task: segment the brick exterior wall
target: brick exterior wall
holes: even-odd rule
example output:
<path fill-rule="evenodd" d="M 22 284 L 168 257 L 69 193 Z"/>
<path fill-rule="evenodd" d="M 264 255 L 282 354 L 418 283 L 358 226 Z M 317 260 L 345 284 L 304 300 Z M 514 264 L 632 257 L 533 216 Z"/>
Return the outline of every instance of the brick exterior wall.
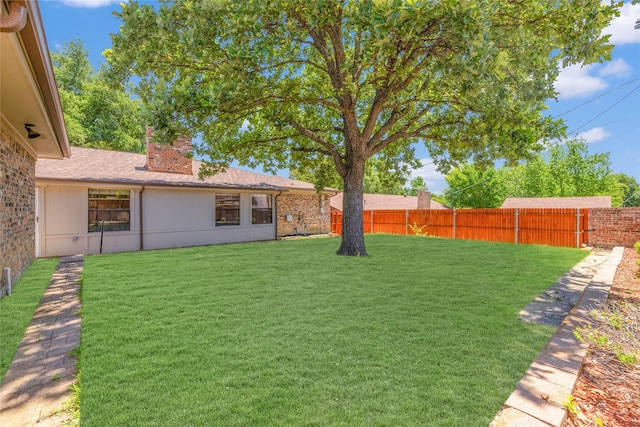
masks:
<path fill-rule="evenodd" d="M 11 268 L 12 282 L 16 280 L 35 258 L 35 159 L 16 141 L 0 128 L 0 201 L 2 209 L 0 211 L 0 269 L 7 267 Z M 0 290 L 1 295 L 6 294 L 6 273 L 1 269 Z"/>
<path fill-rule="evenodd" d="M 147 169 L 150 171 L 187 174 L 192 175 L 192 158 L 191 160 L 192 147 L 191 138 L 179 138 L 171 144 L 150 143 L 153 136 L 153 128 L 147 126 L 146 131 L 146 143 Z"/>
<path fill-rule="evenodd" d="M 328 196 L 315 194 L 311 195 L 299 194 L 292 194 L 284 193 L 279 196 L 277 200 L 277 223 L 278 237 L 300 234 L 318 234 L 329 233 L 331 228 L 330 202 Z M 321 212 L 320 199 L 322 196 L 322 202 L 323 212 Z M 288 221 L 288 216 L 290 216 L 291 221 Z"/>
<path fill-rule="evenodd" d="M 592 208 L 589 212 L 589 223 L 588 227 L 589 233 L 588 240 L 590 246 L 609 248 L 616 246 L 632 247 L 635 242 L 640 240 L 640 207 L 634 208 Z"/>

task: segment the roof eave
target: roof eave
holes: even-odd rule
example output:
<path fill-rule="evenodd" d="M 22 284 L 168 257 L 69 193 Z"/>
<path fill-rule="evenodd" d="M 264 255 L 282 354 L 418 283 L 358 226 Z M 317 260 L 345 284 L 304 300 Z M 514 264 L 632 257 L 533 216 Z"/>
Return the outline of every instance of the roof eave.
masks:
<path fill-rule="evenodd" d="M 81 185 L 107 185 L 130 186 L 134 186 L 138 187 L 143 186 L 150 187 L 204 189 L 240 190 L 251 191 L 287 192 L 291 190 L 283 187 L 270 186 L 268 187 L 263 186 L 237 185 L 228 185 L 205 183 L 177 183 L 128 179 L 98 179 L 88 178 L 78 179 L 45 177 L 40 177 L 36 176 L 36 184 L 55 184 L 62 185 L 66 184 Z"/>
<path fill-rule="evenodd" d="M 64 117 L 49 51 L 39 7 L 37 2 L 18 0 L 27 8 L 27 24 L 19 33 L 24 47 L 25 53 L 33 69 L 34 76 L 40 88 L 43 101 L 45 105 L 55 136 L 61 157 L 69 158 L 71 154 L 64 121 Z"/>

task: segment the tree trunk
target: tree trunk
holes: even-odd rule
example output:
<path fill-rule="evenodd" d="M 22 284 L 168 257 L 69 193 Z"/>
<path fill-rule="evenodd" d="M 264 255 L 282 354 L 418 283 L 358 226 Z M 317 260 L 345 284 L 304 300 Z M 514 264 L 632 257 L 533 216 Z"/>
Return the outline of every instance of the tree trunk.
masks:
<path fill-rule="evenodd" d="M 364 241 L 363 212 L 363 183 L 366 159 L 361 161 L 353 164 L 344 178 L 343 209 L 342 242 L 337 254 L 351 256 L 367 256 Z"/>

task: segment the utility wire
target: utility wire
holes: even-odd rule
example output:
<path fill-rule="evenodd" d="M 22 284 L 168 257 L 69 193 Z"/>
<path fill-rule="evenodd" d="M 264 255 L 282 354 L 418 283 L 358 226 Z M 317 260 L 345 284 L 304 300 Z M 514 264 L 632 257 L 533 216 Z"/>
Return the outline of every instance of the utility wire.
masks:
<path fill-rule="evenodd" d="M 445 195 L 452 195 L 457 194 L 466 190 L 472 188 L 485 182 L 489 180 L 492 177 L 488 177 L 484 179 L 484 180 L 461 189 L 454 192 L 448 193 Z"/>
<path fill-rule="evenodd" d="M 632 131 L 636 129 L 640 128 L 640 125 L 636 125 L 636 126 L 631 128 L 624 132 L 617 135 L 613 138 L 603 141 L 603 143 L 609 143 L 615 140 Z"/>
<path fill-rule="evenodd" d="M 617 120 L 615 120 L 600 124 L 596 125 L 597 126 L 606 126 L 622 122 L 635 118 L 631 116 L 628 116 Z"/>
<path fill-rule="evenodd" d="M 620 203 L 617 207 L 622 207 L 624 204 L 625 203 L 637 195 L 640 195 L 640 191 L 635 191 L 632 195 L 625 200 Z"/>
<path fill-rule="evenodd" d="M 577 134 L 577 132 L 596 119 L 612 109 L 615 106 L 631 95 L 635 91 L 640 88 L 640 85 L 638 85 L 629 92 L 624 96 L 597 115 L 583 124 L 572 132 L 568 132 L 569 134 L 573 133 Z"/>
<path fill-rule="evenodd" d="M 636 78 L 620 85 L 589 100 L 584 102 L 581 104 L 575 107 L 556 115 L 557 116 L 551 117 L 554 119 L 562 116 L 594 101 L 625 86 L 634 82 L 640 80 L 640 78 Z"/>

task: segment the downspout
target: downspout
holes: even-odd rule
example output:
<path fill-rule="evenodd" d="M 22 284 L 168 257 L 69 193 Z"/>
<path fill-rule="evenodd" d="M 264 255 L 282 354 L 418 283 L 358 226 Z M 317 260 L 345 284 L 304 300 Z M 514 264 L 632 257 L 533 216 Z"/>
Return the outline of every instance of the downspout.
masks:
<path fill-rule="evenodd" d="M 6 16 L 0 18 L 0 32 L 7 33 L 13 33 L 17 32 L 21 30 L 25 27 L 27 20 L 27 11 L 25 7 L 21 4 L 15 1 L 10 1 L 10 13 Z"/>
<path fill-rule="evenodd" d="M 7 267 L 2 269 L 4 271 L 6 275 L 7 287 L 7 296 L 11 296 L 12 294 L 12 285 L 11 268 Z M 0 294 L 1 298 L 2 294 Z"/>
<path fill-rule="evenodd" d="M 275 240 L 278 240 L 278 198 L 282 193 L 282 191 L 279 192 L 279 193 L 275 195 L 274 199 L 275 215 L 275 220 L 276 218 L 275 225 Z"/>
<path fill-rule="evenodd" d="M 143 193 L 145 189 L 145 185 L 144 187 L 143 185 L 139 193 L 139 207 L 140 217 L 139 221 L 140 229 L 140 251 L 144 250 L 144 232 L 143 211 Z"/>

